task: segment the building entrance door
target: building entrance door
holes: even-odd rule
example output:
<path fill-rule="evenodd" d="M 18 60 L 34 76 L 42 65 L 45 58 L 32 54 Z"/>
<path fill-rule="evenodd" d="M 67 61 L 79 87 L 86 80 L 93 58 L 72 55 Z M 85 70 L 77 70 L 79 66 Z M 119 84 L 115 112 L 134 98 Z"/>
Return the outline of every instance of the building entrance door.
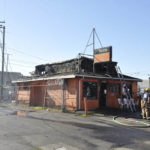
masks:
<path fill-rule="evenodd" d="M 100 87 L 99 100 L 99 107 L 105 107 L 107 103 L 107 82 L 100 82 Z"/>

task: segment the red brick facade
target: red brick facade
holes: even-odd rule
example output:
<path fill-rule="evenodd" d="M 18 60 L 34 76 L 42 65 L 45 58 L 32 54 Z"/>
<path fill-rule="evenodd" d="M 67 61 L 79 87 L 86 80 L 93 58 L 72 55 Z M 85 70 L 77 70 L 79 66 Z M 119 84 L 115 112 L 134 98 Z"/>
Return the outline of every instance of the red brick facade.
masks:
<path fill-rule="evenodd" d="M 65 82 L 64 87 L 62 81 L 59 79 L 58 81 L 57 79 L 40 81 L 30 81 L 28 85 L 29 85 L 29 89 L 25 90 L 18 88 L 17 95 L 18 93 L 18 100 L 21 101 L 29 102 L 31 106 L 41 106 L 45 105 L 46 106 L 55 107 L 57 106 L 62 107 L 63 103 L 63 99 L 64 101 L 64 105 L 66 109 L 71 110 L 84 110 L 84 106 L 83 87 L 83 82 L 88 81 L 93 81 L 97 83 L 97 98 L 95 99 L 88 99 L 88 109 L 91 110 L 98 109 L 100 108 L 100 104 L 101 98 L 100 99 L 101 93 L 101 89 L 100 91 L 101 86 L 100 83 L 102 82 L 106 82 L 107 84 L 107 94 L 106 107 L 108 107 L 119 108 L 118 99 L 118 89 L 120 84 L 120 80 L 105 80 L 93 78 L 72 78 L 68 79 L 65 79 Z M 126 83 L 131 85 L 132 87 L 132 96 L 136 101 L 137 99 L 137 82 L 135 81 L 126 81 Z M 22 85 L 22 86 L 26 83 L 19 83 L 18 86 Z M 113 92 L 111 88 L 111 87 L 113 87 Z"/>

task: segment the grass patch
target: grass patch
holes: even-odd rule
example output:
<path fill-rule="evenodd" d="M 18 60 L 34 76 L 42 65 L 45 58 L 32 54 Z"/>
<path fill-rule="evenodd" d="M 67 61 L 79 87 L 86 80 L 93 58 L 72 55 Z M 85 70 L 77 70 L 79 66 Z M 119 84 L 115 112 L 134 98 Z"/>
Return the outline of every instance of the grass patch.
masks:
<path fill-rule="evenodd" d="M 63 111 L 59 108 L 49 108 L 45 109 L 48 110 L 50 112 L 61 112 Z"/>
<path fill-rule="evenodd" d="M 74 110 L 65 110 L 65 113 L 70 113 L 75 114 L 77 112 Z"/>
<path fill-rule="evenodd" d="M 14 103 L 10 103 L 9 105 L 14 106 L 27 107 L 29 107 L 29 104 L 23 103 L 17 103 L 19 104 Z"/>
<path fill-rule="evenodd" d="M 9 103 L 10 106 L 16 106 L 18 104 L 13 103 Z"/>
<path fill-rule="evenodd" d="M 38 146 L 37 145 L 36 150 L 43 150 Z"/>
<path fill-rule="evenodd" d="M 36 110 L 42 110 L 43 108 L 44 107 L 36 106 L 34 107 L 29 107 Z"/>

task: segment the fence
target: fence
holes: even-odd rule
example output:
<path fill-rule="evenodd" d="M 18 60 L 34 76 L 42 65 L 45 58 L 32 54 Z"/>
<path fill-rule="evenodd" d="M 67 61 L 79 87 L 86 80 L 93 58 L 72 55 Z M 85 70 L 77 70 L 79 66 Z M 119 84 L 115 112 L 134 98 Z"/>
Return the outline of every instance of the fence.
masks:
<path fill-rule="evenodd" d="M 16 101 L 19 103 L 29 104 L 31 106 L 35 106 L 50 107 L 48 108 L 54 107 L 71 109 L 75 109 L 77 105 L 77 90 L 76 86 L 63 87 L 62 85 L 28 85 L 26 86 L 11 86 L 7 87 L 7 91 L 4 99 L 10 101 Z"/>

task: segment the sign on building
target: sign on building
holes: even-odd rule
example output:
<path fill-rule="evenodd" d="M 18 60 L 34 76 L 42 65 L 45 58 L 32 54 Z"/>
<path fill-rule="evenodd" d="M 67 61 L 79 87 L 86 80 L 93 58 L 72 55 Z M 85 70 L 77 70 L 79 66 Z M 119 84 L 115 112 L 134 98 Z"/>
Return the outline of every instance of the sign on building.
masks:
<path fill-rule="evenodd" d="M 97 49 L 94 50 L 94 63 L 105 62 L 112 61 L 112 46 L 108 46 L 110 47 L 105 47 Z"/>

